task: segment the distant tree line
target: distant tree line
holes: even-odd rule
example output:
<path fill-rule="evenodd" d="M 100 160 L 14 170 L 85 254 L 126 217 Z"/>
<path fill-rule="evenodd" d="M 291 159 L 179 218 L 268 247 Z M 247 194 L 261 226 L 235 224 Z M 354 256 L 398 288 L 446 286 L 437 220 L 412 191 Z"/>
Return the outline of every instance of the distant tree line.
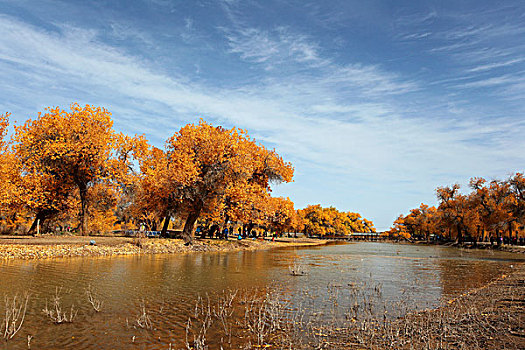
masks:
<path fill-rule="evenodd" d="M 525 215 L 525 179 L 524 174 L 519 172 L 504 181 L 488 181 L 479 177 L 472 178 L 469 184 L 471 192 L 467 194 L 462 194 L 458 183 L 451 186 L 437 188 L 436 193 L 439 204 L 435 207 L 421 204 L 419 208 L 412 209 L 409 214 L 399 216 L 390 230 L 386 233 L 393 238 L 397 237 L 421 239 L 428 240 L 431 236 L 461 242 L 466 240 L 473 241 L 501 241 L 502 239 L 514 241 L 524 237 Z"/>
<path fill-rule="evenodd" d="M 366 219 L 362 218 L 360 214 L 352 212 L 341 212 L 333 207 L 324 208 L 319 205 L 310 205 L 303 209 L 299 210 L 299 215 L 303 220 L 304 228 L 304 232 L 308 235 L 327 236 L 346 235 L 353 233 L 367 233 L 376 232 L 372 222 Z"/>

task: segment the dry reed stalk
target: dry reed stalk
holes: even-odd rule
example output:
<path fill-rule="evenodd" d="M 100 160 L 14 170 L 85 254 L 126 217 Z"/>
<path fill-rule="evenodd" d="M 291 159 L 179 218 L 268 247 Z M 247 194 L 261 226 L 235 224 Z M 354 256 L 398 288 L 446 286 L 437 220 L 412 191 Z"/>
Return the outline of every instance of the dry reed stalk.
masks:
<path fill-rule="evenodd" d="M 42 310 L 44 314 L 48 316 L 55 324 L 68 323 L 72 323 L 75 317 L 77 316 L 78 310 L 75 309 L 73 304 L 69 310 L 70 311 L 63 311 L 62 306 L 61 295 L 62 291 L 62 287 L 56 287 L 55 294 L 52 299 L 52 304 L 50 309 L 48 306 L 48 302 L 46 299 L 46 307 Z"/>
<path fill-rule="evenodd" d="M 25 294 L 24 298 L 21 299 L 20 300 L 16 294 L 12 299 L 6 296 L 5 299 L 5 311 L 4 318 L 2 322 L 2 328 L 0 328 L 3 338 L 7 341 L 13 338 L 18 332 L 21 328 L 25 320 L 29 295 Z"/>

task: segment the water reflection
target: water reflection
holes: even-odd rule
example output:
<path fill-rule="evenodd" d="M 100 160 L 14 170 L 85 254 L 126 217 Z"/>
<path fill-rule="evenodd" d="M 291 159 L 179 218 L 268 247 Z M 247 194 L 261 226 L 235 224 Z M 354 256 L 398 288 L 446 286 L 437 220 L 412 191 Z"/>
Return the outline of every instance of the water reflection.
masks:
<path fill-rule="evenodd" d="M 26 322 L 20 333 L 9 346 L 13 349 L 27 349 L 26 335 L 33 334 L 32 347 L 36 349 L 73 348 L 77 349 L 106 348 L 168 349 L 170 342 L 176 350 L 183 347 L 186 323 L 198 296 L 215 295 L 225 290 L 238 289 L 260 291 L 271 285 L 280 286 L 295 304 L 304 303 L 305 291 L 322 299 L 335 288 L 346 289 L 338 294 L 342 298 L 339 304 L 342 309 L 351 306 L 345 304 L 344 295 L 355 286 L 381 287 L 382 302 L 393 309 L 397 301 L 409 298 L 410 307 L 421 308 L 437 305 L 442 298 L 448 299 L 470 288 L 479 286 L 509 270 L 510 265 L 523 258 L 509 253 L 478 251 L 462 251 L 450 248 L 386 244 L 382 243 L 360 243 L 303 249 L 288 249 L 268 251 L 97 258 L 77 258 L 31 261 L 0 261 L 0 296 L 30 291 L 31 297 Z M 41 311 L 45 304 L 53 295 L 57 286 L 64 289 L 62 301 L 66 307 L 74 305 L 80 312 L 72 324 L 53 325 Z M 147 306 L 156 330 L 149 331 L 133 327 L 142 299 Z M 96 314 L 87 301 L 85 292 L 89 284 L 104 301 L 102 312 Z M 309 274 L 296 278 L 288 273 L 288 266 L 295 261 L 307 265 Z"/>

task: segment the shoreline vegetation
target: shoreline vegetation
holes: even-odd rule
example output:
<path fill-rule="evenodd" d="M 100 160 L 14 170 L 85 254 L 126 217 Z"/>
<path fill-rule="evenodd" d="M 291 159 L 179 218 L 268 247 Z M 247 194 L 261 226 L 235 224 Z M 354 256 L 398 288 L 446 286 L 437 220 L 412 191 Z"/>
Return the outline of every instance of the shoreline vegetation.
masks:
<path fill-rule="evenodd" d="M 233 238 L 227 240 L 221 239 L 195 239 L 192 245 L 185 245 L 183 239 L 144 238 L 117 236 L 58 236 L 54 235 L 24 236 L 0 235 L 0 259 L 30 259 L 80 257 L 93 257 L 153 254 L 162 254 L 204 252 L 221 252 L 248 251 L 289 247 L 319 246 L 344 242 L 339 240 L 312 238 L 292 238 L 282 237 L 274 240 L 270 238 L 246 239 L 240 240 Z M 379 241 L 386 243 L 417 245 L 435 245 L 465 249 L 491 249 L 515 253 L 525 254 L 525 247 L 509 245 L 494 245 L 479 243 L 475 245 L 468 243 L 443 243 L 416 241 L 412 242 L 404 240 L 387 240 Z M 357 241 L 345 241 L 345 243 L 356 243 Z"/>
<path fill-rule="evenodd" d="M 525 253 L 525 246 L 520 246 L 509 244 L 492 244 L 489 242 L 460 242 L 462 243 L 451 241 L 412 241 L 404 239 L 387 239 L 389 238 L 378 241 L 378 242 L 400 244 L 413 245 L 436 246 L 449 247 L 453 248 L 462 249 L 495 250 L 508 252 L 513 253 Z"/>
<path fill-rule="evenodd" d="M 372 322 L 367 330 L 352 328 L 337 329 L 337 332 L 326 330 L 323 344 L 333 349 L 362 349 L 364 345 L 369 349 L 525 349 L 525 263 L 514 265 L 512 273 L 505 274 L 483 286 L 470 290 L 451 300 L 445 301 L 439 307 L 411 313 L 390 322 Z"/>
<path fill-rule="evenodd" d="M 488 181 L 480 177 L 474 177 L 470 179 L 469 186 L 471 190 L 467 195 L 462 192 L 459 184 L 436 188 L 436 195 L 438 202 L 438 206 L 430 206 L 423 203 L 417 208 L 411 209 L 409 214 L 399 216 L 395 221 L 391 229 L 383 234 L 391 238 L 401 238 L 415 240 L 445 240 L 460 243 L 466 242 L 500 244 L 525 245 L 525 174 L 518 172 L 503 181 L 497 180 Z"/>
<path fill-rule="evenodd" d="M 195 252 L 227 252 L 266 249 L 287 247 L 316 246 L 327 244 L 331 241 L 325 240 L 302 238 L 293 239 L 287 238 L 279 238 L 274 241 L 258 239 L 245 239 L 241 240 L 233 239 L 225 240 L 195 239 L 192 245 L 184 245 L 183 239 L 168 239 L 158 238 L 150 239 L 144 238 L 97 236 L 55 236 L 44 235 L 36 237 L 26 236 L 0 236 L 0 259 L 31 259 L 77 257 L 94 257 L 132 255 L 153 254 L 188 253 Z M 95 245 L 89 244 L 93 239 Z"/>

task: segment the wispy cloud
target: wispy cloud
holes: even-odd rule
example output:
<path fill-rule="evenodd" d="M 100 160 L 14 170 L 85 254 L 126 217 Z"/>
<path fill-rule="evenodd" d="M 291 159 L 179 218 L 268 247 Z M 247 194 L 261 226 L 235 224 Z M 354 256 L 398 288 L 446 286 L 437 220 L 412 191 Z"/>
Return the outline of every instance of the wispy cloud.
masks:
<path fill-rule="evenodd" d="M 233 31 L 228 29 L 226 36 L 229 42 L 230 50 L 231 53 L 239 54 L 242 59 L 258 63 L 265 63 L 269 69 L 276 65 L 291 61 L 302 63 L 319 65 L 324 63 L 318 52 L 320 47 L 305 35 L 292 33 L 287 27 L 278 27 L 271 31 L 267 31 L 254 28 L 244 28 Z"/>
<path fill-rule="evenodd" d="M 497 68 L 505 67 L 519 63 L 524 62 L 525 58 L 516 58 L 518 59 L 513 59 L 505 61 L 500 62 L 481 65 L 467 70 L 467 72 L 479 72 L 491 70 Z"/>
<path fill-rule="evenodd" d="M 476 88 L 491 87 L 505 85 L 525 82 L 525 76 L 523 73 L 517 76 L 513 75 L 507 75 L 492 77 L 462 84 L 458 87 L 467 88 Z"/>
<path fill-rule="evenodd" d="M 425 13 L 416 13 L 408 14 L 400 13 L 396 15 L 394 22 L 396 26 L 404 28 L 409 28 L 417 26 L 425 26 L 434 22 L 439 16 L 436 10 L 431 10 Z"/>
<path fill-rule="evenodd" d="M 508 113 L 511 108 L 515 112 L 521 108 L 515 97 L 521 93 L 525 93 L 523 89 L 523 83 L 525 67 L 525 59 L 523 55 L 525 44 L 524 39 L 525 29 L 523 25 L 522 10 L 518 8 L 492 6 L 483 10 L 476 10 L 463 14 L 453 13 L 442 11 L 434 19 L 432 34 L 425 38 L 426 53 L 442 65 L 444 74 L 437 75 L 430 84 L 459 94 L 458 98 L 462 99 L 472 94 L 476 94 L 474 98 L 483 100 L 483 104 L 495 103 L 499 99 L 514 100 L 513 104 L 506 106 Z M 408 29 L 412 28 L 413 33 L 407 32 L 417 40 L 417 33 L 424 32 L 419 23 L 414 22 L 412 26 L 408 25 Z M 484 88 L 491 88 L 490 93 L 479 91 Z"/>
<path fill-rule="evenodd" d="M 120 22 L 115 21 L 109 24 L 111 31 L 109 34 L 113 37 L 118 40 L 127 41 L 136 41 L 142 45 L 153 46 L 154 40 L 148 35 L 145 32 L 137 30 L 131 25 Z M 75 31 L 75 28 L 64 28 L 63 32 Z M 56 24 L 60 27 L 64 27 L 64 24 Z M 94 31 L 92 35 L 96 35 Z"/>
<path fill-rule="evenodd" d="M 406 40 L 414 40 L 423 39 L 428 37 L 432 35 L 432 33 L 430 32 L 425 32 L 421 33 L 417 33 L 407 34 L 401 36 L 401 39 Z"/>
<path fill-rule="evenodd" d="M 409 79 L 403 78 L 399 75 L 395 73 L 385 71 L 376 66 L 371 65 L 353 64 L 334 68 L 332 65 L 332 71 L 321 80 L 334 86 L 340 84 L 347 87 L 357 89 L 361 89 L 364 94 L 368 96 L 373 96 L 389 94 L 395 95 L 411 92 L 418 90 L 418 83 Z"/>
<path fill-rule="evenodd" d="M 442 33 L 446 39 L 451 40 L 476 39 L 479 40 L 491 40 L 499 38 L 525 34 L 525 28 L 518 24 L 505 23 L 496 25 L 492 24 L 486 24 L 478 23 L 478 24 L 465 27 L 462 26 L 457 28 L 446 31 Z"/>
<path fill-rule="evenodd" d="M 343 89 L 353 89 L 365 96 L 374 96 L 388 94 L 401 94 L 418 90 L 416 82 L 404 78 L 395 73 L 386 71 L 377 65 L 355 64 L 339 64 L 324 56 L 317 42 L 306 35 L 295 33 L 285 27 L 277 27 L 269 31 L 260 29 L 242 27 L 237 21 L 235 27 L 228 29 L 224 29 L 231 53 L 250 63 L 259 64 L 267 70 L 276 70 L 279 77 L 287 77 L 293 84 L 295 89 L 301 91 L 307 90 L 320 89 L 337 91 Z M 307 67 L 309 72 L 304 72 Z"/>
<path fill-rule="evenodd" d="M 184 29 L 182 33 L 181 34 L 182 39 L 187 42 L 191 42 L 197 38 L 197 35 L 195 27 L 195 23 L 193 19 L 188 17 L 187 16 L 184 20 Z"/>

